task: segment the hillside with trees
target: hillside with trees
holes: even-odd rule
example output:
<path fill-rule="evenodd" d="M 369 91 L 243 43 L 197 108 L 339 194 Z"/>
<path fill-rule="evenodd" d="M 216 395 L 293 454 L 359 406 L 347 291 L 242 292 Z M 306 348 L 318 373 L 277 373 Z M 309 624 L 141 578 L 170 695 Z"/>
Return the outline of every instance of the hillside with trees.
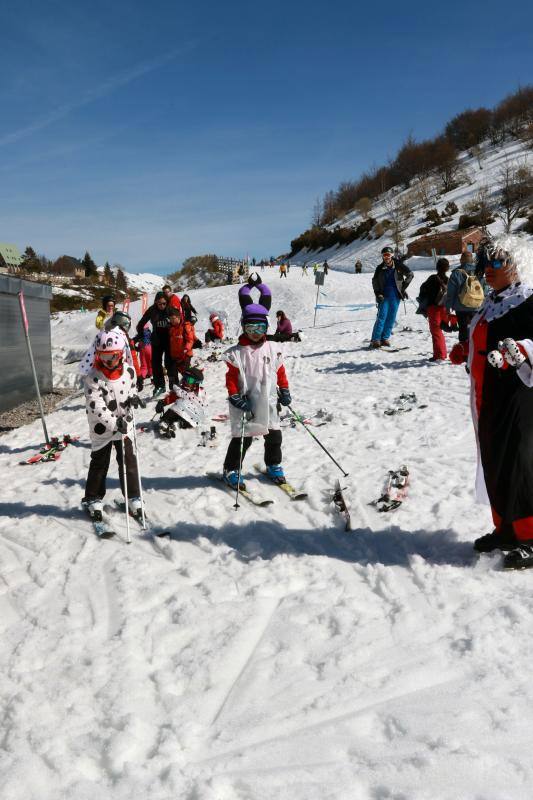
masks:
<path fill-rule="evenodd" d="M 310 228 L 291 241 L 291 257 L 345 248 L 352 243 L 376 240 L 386 235 L 401 250 L 408 236 L 424 235 L 444 224 L 462 229 L 474 225 L 488 226 L 498 220 L 502 231 L 510 232 L 518 227 L 533 234 L 533 182 L 531 160 L 533 152 L 533 86 L 526 86 L 505 98 L 493 109 L 481 108 L 464 110 L 448 122 L 442 132 L 432 139 L 417 141 L 411 134 L 388 164 L 371 168 L 357 179 L 342 182 L 336 190 L 328 191 L 323 198 L 317 198 L 313 208 Z M 483 170 L 500 152 L 506 155 L 496 169 Z M 460 209 L 456 197 L 464 200 Z"/>

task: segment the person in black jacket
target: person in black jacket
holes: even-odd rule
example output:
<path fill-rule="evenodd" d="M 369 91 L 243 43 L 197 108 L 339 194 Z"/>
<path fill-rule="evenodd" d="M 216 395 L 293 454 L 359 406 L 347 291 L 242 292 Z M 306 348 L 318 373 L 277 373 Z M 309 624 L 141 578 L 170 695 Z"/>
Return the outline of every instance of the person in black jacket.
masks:
<path fill-rule="evenodd" d="M 154 304 L 148 308 L 137 325 L 137 332 L 142 338 L 145 325 L 150 323 L 152 327 L 152 335 L 151 339 L 152 349 L 152 363 L 154 390 L 154 397 L 165 393 L 166 389 L 165 377 L 163 370 L 163 360 L 168 373 L 171 364 L 168 332 L 169 320 L 168 315 L 167 300 L 163 292 L 158 292 L 155 296 Z"/>
<path fill-rule="evenodd" d="M 433 344 L 433 355 L 430 361 L 441 362 L 447 359 L 447 351 L 445 338 L 443 334 L 441 325 L 448 321 L 448 313 L 445 306 L 448 280 L 447 272 L 449 268 L 449 261 L 445 258 L 439 258 L 436 263 L 436 273 L 432 275 L 421 285 L 419 298 L 423 314 L 427 317 Z"/>
<path fill-rule="evenodd" d="M 383 259 L 376 269 L 372 280 L 372 284 L 378 306 L 377 318 L 372 332 L 371 347 L 376 348 L 390 345 L 390 336 L 395 322 L 400 300 L 407 298 L 406 290 L 413 277 L 412 271 L 400 260 L 393 259 L 393 248 L 389 246 L 383 248 L 381 252 Z"/>
<path fill-rule="evenodd" d="M 184 294 L 181 299 L 181 304 L 184 315 L 185 321 L 192 323 L 193 325 L 196 324 L 198 317 L 197 311 L 192 304 L 190 298 L 188 294 Z"/>

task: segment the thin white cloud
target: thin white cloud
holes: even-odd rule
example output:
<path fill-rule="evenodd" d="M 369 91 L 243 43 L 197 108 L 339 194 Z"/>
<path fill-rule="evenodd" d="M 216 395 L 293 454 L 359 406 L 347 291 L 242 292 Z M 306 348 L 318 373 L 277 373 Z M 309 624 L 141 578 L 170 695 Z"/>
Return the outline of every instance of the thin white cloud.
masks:
<path fill-rule="evenodd" d="M 162 67 L 176 58 L 191 50 L 197 44 L 193 42 L 170 51 L 155 59 L 143 62 L 108 79 L 100 85 L 85 92 L 78 100 L 61 105 L 46 115 L 25 126 L 0 137 L 0 147 L 14 143 L 35 133 L 66 117 L 74 111 L 90 104 L 101 98 L 109 95 L 140 77 Z"/>

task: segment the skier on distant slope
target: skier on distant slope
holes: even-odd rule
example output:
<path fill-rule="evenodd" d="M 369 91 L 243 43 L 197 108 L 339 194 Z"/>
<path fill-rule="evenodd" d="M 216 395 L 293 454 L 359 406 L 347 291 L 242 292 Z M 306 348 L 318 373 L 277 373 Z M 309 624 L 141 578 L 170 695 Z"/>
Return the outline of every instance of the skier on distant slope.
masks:
<path fill-rule="evenodd" d="M 469 342 L 455 344 L 449 358 L 454 364 L 468 361 L 471 383 L 471 403 L 479 450 L 477 489 L 480 501 L 489 500 L 495 527 L 494 531 L 477 539 L 473 547 L 480 552 L 489 552 L 495 549 L 510 550 L 504 561 L 504 567 L 513 569 L 533 566 L 533 288 L 521 282 L 514 258 L 510 252 L 488 243 L 478 251 L 478 266 L 485 269 L 486 279 L 492 291 L 471 322 Z"/>
<path fill-rule="evenodd" d="M 240 439 L 244 414 L 243 458 L 252 442 L 252 437 L 264 436 L 264 456 L 268 475 L 274 482 L 283 483 L 285 478 L 282 466 L 282 438 L 277 407 L 278 400 L 284 407 L 291 403 L 288 381 L 283 363 L 283 355 L 280 345 L 267 340 L 268 316 L 272 299 L 269 287 L 262 283 L 260 276 L 250 277 L 248 283 L 239 289 L 239 300 L 242 311 L 241 323 L 243 330 L 237 345 L 230 348 L 223 356 L 227 364 L 226 384 L 229 396 L 231 432 L 233 437 L 229 445 L 224 464 L 224 479 L 232 488 L 236 488 L 239 482 L 240 460 Z M 260 304 L 252 303 L 251 290 L 255 285 L 260 293 Z M 241 488 L 245 488 L 241 477 Z"/>
<path fill-rule="evenodd" d="M 391 345 L 389 339 L 395 322 L 398 309 L 401 300 L 407 297 L 406 290 L 413 277 L 412 271 L 402 262 L 393 258 L 393 247 L 387 246 L 382 249 L 382 261 L 375 270 L 372 280 L 372 284 L 378 306 L 377 316 L 372 333 L 370 347 L 378 348 Z"/>
<path fill-rule="evenodd" d="M 125 450 L 126 476 L 130 513 L 137 515 L 141 508 L 140 491 L 137 465 L 130 438 L 133 420 L 130 411 L 130 401 L 136 397 L 134 368 L 124 364 L 126 352 L 124 336 L 117 330 L 100 332 L 95 343 L 93 363 L 83 380 L 91 442 L 91 457 L 83 502 L 92 518 L 100 522 L 102 518 L 103 501 L 106 491 L 106 480 L 113 446 L 115 447 L 121 487 L 124 495 L 124 482 L 122 458 L 122 447 L 124 442 Z"/>

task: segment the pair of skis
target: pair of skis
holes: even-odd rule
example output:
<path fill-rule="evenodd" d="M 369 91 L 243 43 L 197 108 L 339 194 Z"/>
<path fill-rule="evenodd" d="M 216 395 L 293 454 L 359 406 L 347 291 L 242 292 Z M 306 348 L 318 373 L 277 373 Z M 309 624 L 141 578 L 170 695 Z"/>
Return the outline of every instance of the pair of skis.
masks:
<path fill-rule="evenodd" d="M 86 504 L 82 504 L 87 513 L 92 524 L 95 533 L 101 539 L 107 539 L 114 538 L 117 534 L 113 526 L 104 514 L 98 514 L 98 516 L 91 516 L 88 511 Z M 120 500 L 115 498 L 113 502 L 113 509 L 124 514 L 126 508 L 124 500 Z M 140 528 L 144 530 L 143 525 L 142 513 L 140 509 L 136 514 L 128 512 L 131 519 L 137 522 Z M 162 530 L 157 532 L 153 531 L 153 535 L 159 537 L 166 536 L 170 536 L 169 530 Z M 150 523 L 145 514 L 146 529 L 150 528 Z"/>
<path fill-rule="evenodd" d="M 68 434 L 65 434 L 61 439 L 58 437 L 53 437 L 48 444 L 45 444 L 40 450 L 40 451 L 29 458 L 19 463 L 22 465 L 27 465 L 47 462 L 52 461 L 57 461 L 60 457 L 62 452 L 70 444 L 77 441 L 79 437 L 72 437 Z"/>
<path fill-rule="evenodd" d="M 278 481 L 271 479 L 263 468 L 259 465 L 254 465 L 254 469 L 267 478 L 276 486 L 288 496 L 291 501 L 299 501 L 307 498 L 307 493 L 297 489 L 286 481 Z M 239 495 L 242 496 L 252 504 L 259 507 L 266 507 L 270 505 L 274 502 L 272 499 L 264 498 L 254 492 L 249 490 L 247 486 L 239 491 Z M 236 490 L 227 484 L 221 473 L 216 473 L 208 472 L 206 476 L 221 483 L 228 491 L 234 494 Z"/>

